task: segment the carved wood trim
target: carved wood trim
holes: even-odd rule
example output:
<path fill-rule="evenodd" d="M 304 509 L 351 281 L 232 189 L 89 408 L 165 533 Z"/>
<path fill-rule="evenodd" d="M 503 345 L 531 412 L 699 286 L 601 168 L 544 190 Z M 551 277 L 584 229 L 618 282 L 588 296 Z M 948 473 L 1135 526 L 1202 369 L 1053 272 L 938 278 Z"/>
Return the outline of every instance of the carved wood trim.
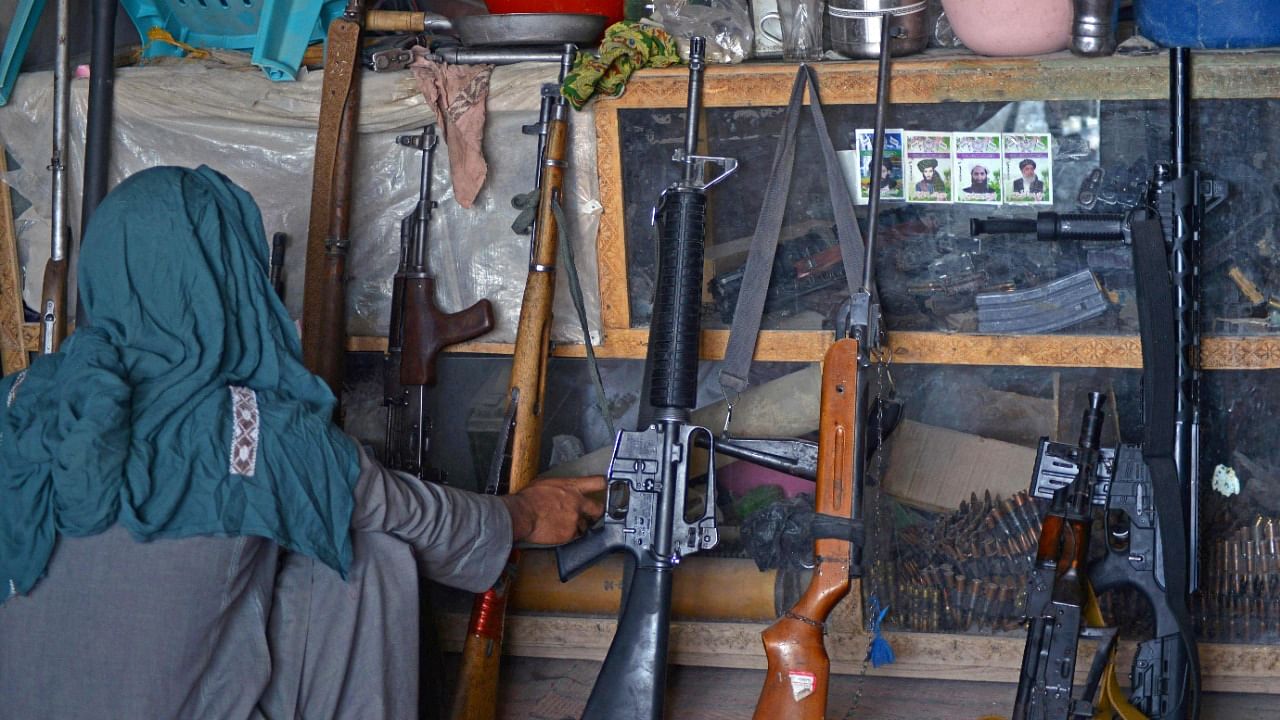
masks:
<path fill-rule="evenodd" d="M 1065 52 L 1026 58 L 981 58 L 967 52 L 935 50 L 895 60 L 890 92 L 895 103 L 923 103 L 1014 100 L 1163 99 L 1168 95 L 1168 57 L 1163 53 L 1146 56 L 1113 56 L 1104 60 L 1077 58 Z M 1280 96 L 1280 54 L 1264 53 L 1198 53 L 1192 72 L 1194 98 L 1263 98 Z M 704 107 L 786 106 L 796 69 L 794 63 L 709 65 L 704 78 Z M 687 99 L 687 68 L 641 69 L 629 79 L 626 91 L 620 98 L 601 99 L 596 108 L 683 108 Z M 870 60 L 814 63 L 824 104 L 873 104 L 878 63 Z"/>
<path fill-rule="evenodd" d="M 893 350 L 893 363 L 924 364 L 1123 368 L 1141 368 L 1141 347 L 1137 336 L 1079 336 L 1057 335 L 1013 336 L 950 334 L 928 332 L 890 332 L 888 346 Z M 1280 336 L 1274 337 L 1208 337 L 1202 343 L 1202 363 L 1205 370 L 1255 370 L 1280 369 Z M 819 362 L 832 340 L 830 331 L 761 331 L 755 360 L 774 362 Z M 648 333 L 646 327 L 610 330 L 605 342 L 595 347 L 598 358 L 644 359 Z M 728 339 L 728 330 L 705 330 L 701 336 L 700 357 L 706 360 L 722 360 Z M 511 344 L 471 342 L 451 346 L 446 352 L 511 354 Z M 386 338 L 349 337 L 347 350 L 355 352 L 385 352 Z M 559 357 L 585 357 L 585 347 L 578 344 L 553 346 L 552 354 Z"/>
<path fill-rule="evenodd" d="M 10 188 L 2 179 L 7 167 L 4 148 L 0 145 L 0 375 L 9 374 L 27 367 L 29 361 L 23 335 L 22 277 L 18 252 L 16 231 L 14 225 Z"/>
<path fill-rule="evenodd" d="M 607 105 L 597 107 L 595 117 L 597 136 L 597 168 L 600 200 L 603 207 L 597 237 L 598 272 L 601 307 L 602 328 L 625 328 L 631 323 L 628 292 L 625 235 L 625 221 L 623 205 L 623 188 L 617 113 L 617 108 Z M 610 242 L 601 242 L 601 238 L 610 238 Z"/>

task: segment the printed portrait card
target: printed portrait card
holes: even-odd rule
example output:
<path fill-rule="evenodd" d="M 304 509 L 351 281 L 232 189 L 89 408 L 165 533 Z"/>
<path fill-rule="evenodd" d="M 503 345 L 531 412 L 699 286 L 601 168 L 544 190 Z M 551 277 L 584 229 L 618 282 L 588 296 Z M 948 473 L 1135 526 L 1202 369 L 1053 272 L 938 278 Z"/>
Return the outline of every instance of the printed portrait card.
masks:
<path fill-rule="evenodd" d="M 857 164 L 857 204 L 868 204 L 870 197 L 872 177 L 878 177 L 880 184 L 880 200 L 900 200 L 905 199 L 903 157 L 903 129 L 889 129 L 884 131 L 884 148 L 881 166 L 878 173 L 872 171 L 874 144 L 874 129 L 859 129 L 851 133 L 851 147 L 856 148 Z"/>
<path fill-rule="evenodd" d="M 1005 202 L 1013 204 L 1052 204 L 1052 171 L 1051 138 L 1050 134 L 1004 134 Z"/>
<path fill-rule="evenodd" d="M 942 132 L 908 131 L 904 133 L 905 144 L 904 164 L 908 172 L 907 199 L 912 202 L 937 203 L 951 202 L 954 160 L 952 133 Z"/>
<path fill-rule="evenodd" d="M 955 201 L 961 203 L 998 204 L 1002 201 L 1002 136 L 997 133 L 954 133 L 954 155 Z"/>

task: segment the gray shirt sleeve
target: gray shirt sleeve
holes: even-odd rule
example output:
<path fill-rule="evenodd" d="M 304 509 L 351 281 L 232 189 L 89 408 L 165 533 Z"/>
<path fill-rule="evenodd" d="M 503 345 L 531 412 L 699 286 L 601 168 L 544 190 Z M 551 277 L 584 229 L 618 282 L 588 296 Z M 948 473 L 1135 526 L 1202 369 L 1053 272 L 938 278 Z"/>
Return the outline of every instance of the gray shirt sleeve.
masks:
<path fill-rule="evenodd" d="M 512 544 L 511 517 L 499 497 L 468 492 L 422 481 L 412 476 L 387 469 L 360 448 L 361 473 L 355 492 L 355 504 L 351 524 L 353 532 L 384 532 L 403 540 L 413 548 L 420 568 L 426 576 L 438 582 L 472 592 L 486 591 L 496 580 L 507 562 Z"/>

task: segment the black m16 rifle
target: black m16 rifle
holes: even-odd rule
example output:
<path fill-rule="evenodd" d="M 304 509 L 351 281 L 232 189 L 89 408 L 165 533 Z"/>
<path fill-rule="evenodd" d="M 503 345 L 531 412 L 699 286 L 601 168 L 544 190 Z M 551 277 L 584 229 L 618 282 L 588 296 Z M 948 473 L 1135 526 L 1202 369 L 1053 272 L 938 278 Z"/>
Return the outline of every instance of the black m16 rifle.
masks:
<path fill-rule="evenodd" d="M 608 552 L 626 550 L 634 561 L 634 572 L 626 591 L 617 630 L 584 712 L 583 720 L 657 720 L 662 717 L 673 571 L 683 556 L 714 547 L 719 540 L 715 520 L 715 476 L 709 452 L 706 468 L 693 468 L 690 455 L 697 438 L 705 438 L 714 451 L 713 432 L 688 421 L 696 400 L 707 189 L 736 170 L 734 159 L 695 155 L 706 39 L 693 37 L 690 52 L 690 75 L 684 144 L 673 159 L 683 168 L 683 178 L 663 191 L 654 215 L 658 231 L 658 279 L 649 338 L 654 361 L 650 376 L 650 400 L 656 420 L 645 430 L 618 432 L 609 469 L 604 518 L 583 537 L 556 550 L 560 578 L 565 581 Z M 692 520 L 686 515 L 687 480 L 706 472 L 705 504 Z M 719 165 L 720 174 L 707 181 L 706 165 Z"/>
<path fill-rule="evenodd" d="M 430 428 L 426 412 L 426 388 L 436 383 L 436 357 L 444 347 L 474 338 L 492 329 L 494 323 L 492 306 L 486 298 L 456 313 L 443 313 L 435 304 L 435 283 L 427 268 L 429 226 L 436 203 L 430 196 L 434 152 L 437 144 L 434 124 L 428 124 L 419 135 L 399 136 L 396 143 L 419 150 L 422 154 L 418 200 L 412 213 L 401 220 L 401 243 L 400 264 L 394 279 L 387 353 L 384 362 L 384 405 L 387 409 L 384 462 L 390 467 L 423 477 Z"/>
<path fill-rule="evenodd" d="M 1124 214 L 1042 214 L 1035 220 L 993 220 L 973 222 L 973 232 L 1034 232 L 1044 240 L 1119 240 L 1133 246 L 1143 356 L 1144 436 L 1141 445 L 1122 445 L 1115 450 L 1109 478 L 1099 477 L 1091 501 L 1107 509 L 1107 552 L 1088 568 L 1089 583 L 1100 592 L 1122 586 L 1134 588 L 1151 603 L 1156 636 L 1139 644 L 1131 673 L 1130 701 L 1147 717 L 1173 720 L 1199 716 L 1199 659 L 1188 610 L 1188 595 L 1197 589 L 1200 392 L 1199 266 L 1202 217 L 1226 196 L 1226 186 L 1189 168 L 1190 98 L 1189 50 L 1173 49 L 1170 62 L 1172 163 L 1157 165 L 1142 202 Z M 1052 459 L 1063 454 L 1044 441 L 1031 491 L 1041 498 L 1051 497 L 1064 482 L 1073 482 L 1081 469 Z M 1078 635 L 1059 625 L 1047 636 L 1028 635 L 1027 663 L 1050 664 L 1047 647 L 1074 646 Z M 1069 673 L 1052 690 L 1042 682 L 1029 689 L 1020 684 L 1019 695 L 1071 692 Z M 1014 714 L 1014 718 L 1065 718 L 1074 716 L 1042 711 Z M 1023 684 L 1046 673 L 1023 664 Z M 1075 715 L 1085 712 L 1091 696 L 1075 702 Z M 1030 700 L 1022 708 L 1046 707 Z M 1029 617 L 1041 611 L 1029 606 Z"/>

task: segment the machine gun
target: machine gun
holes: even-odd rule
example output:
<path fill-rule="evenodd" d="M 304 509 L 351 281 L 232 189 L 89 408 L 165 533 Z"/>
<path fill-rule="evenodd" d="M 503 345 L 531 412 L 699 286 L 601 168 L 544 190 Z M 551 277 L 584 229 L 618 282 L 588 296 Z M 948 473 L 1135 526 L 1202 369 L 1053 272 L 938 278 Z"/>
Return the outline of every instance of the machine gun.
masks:
<path fill-rule="evenodd" d="M 736 170 L 736 160 L 695 155 L 704 66 L 705 38 L 693 37 L 690 46 L 690 72 L 684 143 L 673 156 L 684 177 L 663 191 L 654 215 L 658 231 L 658 277 L 649 341 L 654 362 L 650 374 L 649 402 L 654 409 L 654 422 L 644 430 L 618 432 L 609 468 L 604 517 L 585 536 L 556 550 L 560 578 L 567 580 L 608 552 L 628 551 L 634 564 L 616 633 L 583 713 L 584 720 L 658 720 L 663 714 L 673 572 L 683 556 L 715 547 L 719 540 L 715 519 L 715 474 L 710 452 L 706 467 L 693 467 L 691 451 L 700 437 L 715 451 L 712 431 L 688 422 L 696 400 L 707 190 Z M 705 472 L 707 480 L 700 510 L 686 510 L 688 480 Z M 720 173 L 708 181 L 706 166 L 719 166 Z"/>
<path fill-rule="evenodd" d="M 1088 568 L 1088 579 L 1099 592 L 1128 585 L 1147 598 L 1156 621 L 1155 637 L 1140 643 L 1131 673 L 1131 703 L 1148 718 L 1177 719 L 1199 717 L 1199 660 L 1187 605 L 1188 595 L 1197 589 L 1200 393 L 1199 271 L 1202 217 L 1226 196 L 1226 186 L 1189 168 L 1190 55 L 1187 49 L 1173 49 L 1170 58 L 1172 163 L 1157 165 L 1140 204 L 1123 214 L 1041 213 L 1036 220 L 979 220 L 972 223 L 973 232 L 1034 232 L 1043 240 L 1115 240 L 1133 246 L 1143 358 L 1144 439 L 1140 445 L 1121 445 L 1115 452 L 1112 478 L 1097 482 L 1092 503 L 1107 508 L 1107 553 Z M 1029 633 L 1022 676 L 1024 684 L 1046 673 L 1026 665 L 1050 663 L 1049 648 L 1071 648 L 1072 655 L 1080 633 L 1058 624 L 1039 637 Z M 1016 718 L 1064 718 L 1061 704 L 1049 705 L 1047 695 L 1070 694 L 1072 677 L 1069 673 L 1051 687 L 1038 682 L 1028 689 L 1020 683 L 1019 696 L 1040 695 L 1038 702 L 1028 696 Z M 1038 497 L 1051 497 L 1064 480 L 1044 471 L 1053 452 L 1052 444 L 1041 443 L 1041 459 L 1031 489 Z M 1077 699 L 1069 712 L 1084 713 L 1092 696 Z"/>
<path fill-rule="evenodd" d="M 398 136 L 397 143 L 420 151 L 422 156 L 418 199 L 413 212 L 402 220 L 400 259 L 393 286 L 387 353 L 384 358 L 384 405 L 387 409 L 384 460 L 388 466 L 423 477 L 430 428 L 426 412 L 426 389 L 436 383 L 436 357 L 444 347 L 472 339 L 491 330 L 495 324 L 490 301 L 483 299 L 463 310 L 453 313 L 443 313 L 435 304 L 435 283 L 427 268 L 429 226 L 436 203 L 430 196 L 434 152 L 437 144 L 434 124 L 427 124 L 419 135 Z"/>

